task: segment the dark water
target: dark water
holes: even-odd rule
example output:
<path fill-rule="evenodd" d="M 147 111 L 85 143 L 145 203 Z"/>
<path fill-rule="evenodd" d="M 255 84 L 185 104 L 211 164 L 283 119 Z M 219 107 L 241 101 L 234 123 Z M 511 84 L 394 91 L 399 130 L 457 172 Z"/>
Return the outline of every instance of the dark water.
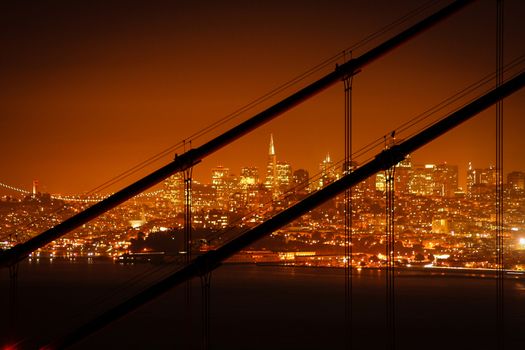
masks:
<path fill-rule="evenodd" d="M 211 349 L 323 349 L 343 348 L 344 342 L 344 288 L 343 271 L 338 269 L 231 265 L 222 267 L 213 273 L 211 296 Z M 107 262 L 60 262 L 23 263 L 20 268 L 19 301 L 19 317 L 17 321 L 17 337 L 21 349 L 35 349 L 104 310 L 116 300 L 122 300 L 162 274 L 149 265 L 122 266 Z M 496 348 L 495 322 L 496 286 L 494 279 L 455 274 L 404 273 L 396 278 L 396 349 L 481 349 Z M 74 349 L 201 349 L 201 313 L 200 280 L 192 281 L 192 312 L 189 323 L 184 301 L 184 288 L 179 287 L 114 324 L 78 344 Z M 363 271 L 355 275 L 353 289 L 353 323 L 352 332 L 354 349 L 386 349 L 385 278 L 380 271 Z M 525 280 L 507 280 L 505 285 L 506 301 L 506 348 L 525 349 Z M 8 276 L 5 270 L 1 278 L 0 295 L 2 315 L 0 322 L 0 329 L 8 330 Z M 147 277 L 121 290 L 114 290 L 133 277 L 142 274 Z M 2 345 L 7 341 L 7 331 L 2 331 Z"/>

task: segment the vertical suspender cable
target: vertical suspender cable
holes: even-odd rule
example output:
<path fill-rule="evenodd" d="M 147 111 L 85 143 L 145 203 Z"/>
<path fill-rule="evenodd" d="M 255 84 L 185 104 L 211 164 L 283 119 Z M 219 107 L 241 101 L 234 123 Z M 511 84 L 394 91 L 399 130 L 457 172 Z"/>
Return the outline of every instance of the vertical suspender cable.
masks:
<path fill-rule="evenodd" d="M 497 276 L 496 281 L 497 315 L 496 319 L 497 349 L 504 349 L 504 234 L 503 230 L 504 220 L 504 208 L 503 203 L 504 199 L 503 178 L 503 99 L 496 102 L 496 226 L 496 260 Z M 504 43 L 504 0 L 496 0 L 497 13 L 496 26 L 496 87 L 502 86 L 503 81 Z"/>
<path fill-rule="evenodd" d="M 376 60 L 420 33 L 473 2 L 473 0 L 457 0 L 358 57 L 342 65 L 335 71 L 327 74 L 271 106 L 202 145 L 177 157 L 172 161 L 92 206 L 34 237 L 0 254 L 0 266 L 9 266 L 27 257 L 30 253 L 59 238 L 138 194 L 155 185 L 177 172 L 181 172 L 198 163 L 203 159 L 282 114 L 320 93 L 338 82 L 345 74 L 351 74 Z"/>
<path fill-rule="evenodd" d="M 203 341 L 203 350 L 210 350 L 210 326 L 211 322 L 210 317 L 210 296 L 211 278 L 212 272 L 207 272 L 200 276 L 201 283 L 202 297 L 202 303 Z"/>
<path fill-rule="evenodd" d="M 389 149 L 384 150 L 375 157 L 355 170 L 279 213 L 214 250 L 204 254 L 176 272 L 87 322 L 79 327 L 41 347 L 41 349 L 62 349 L 73 345 L 92 334 L 167 292 L 172 288 L 183 283 L 188 279 L 201 275 L 218 267 L 221 262 L 250 245 L 310 211 L 317 206 L 338 195 L 343 194 L 346 189 L 356 185 L 379 171 L 387 169 L 403 160 L 407 155 L 436 139 L 489 107 L 502 97 L 508 96 L 525 86 L 525 71 L 517 75 L 497 88 L 485 94 L 432 125 Z"/>
<path fill-rule="evenodd" d="M 192 174 L 193 166 L 184 171 L 184 240 L 185 264 L 187 265 L 191 262 L 192 228 Z M 185 290 L 185 307 L 186 345 L 190 350 L 192 342 L 192 321 L 191 298 L 191 292 L 192 290 L 190 278 L 186 283 Z"/>
<path fill-rule="evenodd" d="M 344 205 L 345 249 L 344 263 L 345 273 L 345 320 L 346 328 L 344 333 L 345 339 L 345 346 L 347 350 L 352 348 L 352 290 L 353 286 L 352 273 L 353 266 L 352 259 L 352 189 L 350 188 L 344 192 L 345 207 Z M 345 110 L 344 121 L 345 125 L 344 130 L 345 145 L 344 146 L 344 157 L 343 167 L 345 175 L 352 171 L 352 85 L 353 75 L 343 77 L 344 87 L 344 106 Z"/>
<path fill-rule="evenodd" d="M 395 191 L 394 187 L 395 169 L 395 165 L 385 170 L 385 195 L 386 199 L 385 218 L 386 264 L 386 269 L 385 273 L 386 283 L 386 311 L 387 339 L 388 348 L 395 349 L 395 333 L 395 274 L 395 243 L 394 220 L 394 199 Z"/>

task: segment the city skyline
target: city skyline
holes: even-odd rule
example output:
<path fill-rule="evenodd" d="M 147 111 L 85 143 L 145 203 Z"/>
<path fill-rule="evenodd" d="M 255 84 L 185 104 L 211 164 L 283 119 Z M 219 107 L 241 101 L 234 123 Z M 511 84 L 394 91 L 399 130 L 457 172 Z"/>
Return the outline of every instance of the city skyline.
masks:
<path fill-rule="evenodd" d="M 269 151 L 268 155 L 274 162 L 274 167 L 278 163 L 289 166 L 290 176 L 298 170 L 304 171 L 311 176 L 318 176 L 324 172 L 329 171 L 336 173 L 339 178 L 342 173 L 342 160 L 337 160 L 333 161 L 330 156 L 330 152 L 326 152 L 325 158 L 319 160 L 318 167 L 314 169 L 306 169 L 294 166 L 294 164 L 284 159 L 278 158 L 273 134 L 270 134 Z M 229 167 L 228 164 L 220 163 L 210 169 L 210 173 L 206 175 L 202 174 L 198 179 L 194 180 L 203 184 L 213 185 L 214 181 L 214 171 L 219 168 L 223 168 L 226 175 L 242 182 L 243 175 L 243 171 L 250 169 L 254 169 L 257 174 L 255 184 L 264 184 L 268 189 L 275 185 L 272 179 L 268 180 L 268 174 L 270 161 L 267 165 L 262 168 L 249 164 L 243 165 L 237 171 Z M 469 171 L 491 170 L 495 172 L 494 164 L 478 165 L 469 162 L 465 168 L 461 168 L 456 164 L 449 163 L 446 160 L 441 163 L 414 161 L 410 154 L 407 158 L 411 168 L 425 168 L 439 166 L 455 166 L 457 169 L 457 189 L 467 193 L 469 185 Z M 0 194 L 7 195 L 15 195 L 18 193 L 34 193 L 38 192 L 47 193 L 45 184 L 41 185 L 39 179 L 32 179 L 32 187 L 21 188 L 2 183 L 0 186 Z M 509 181 L 507 179 L 517 173 L 525 173 L 520 169 L 505 169 L 503 180 L 506 185 Z M 83 196 L 83 193 L 70 193 L 56 192 L 51 194 Z M 109 194 L 104 192 L 93 192 L 92 196 Z M 287 186 L 290 186 L 292 180 L 287 180 Z M 495 182 L 495 177 L 490 183 Z M 376 176 L 382 176 L 379 172 Z"/>
<path fill-rule="evenodd" d="M 333 1 L 320 6 L 314 2 L 303 3 L 299 9 L 292 3 L 267 2 L 254 6 L 231 1 L 202 8 L 194 4 L 148 5 L 138 1 L 122 12 L 115 2 L 82 4 L 59 1 L 56 5 L 40 4 L 31 12 L 16 4 L 6 5 L 1 18 L 15 34 L 0 36 L 0 42 L 4 48 L 0 69 L 5 82 L 0 89 L 1 128 L 8 131 L 0 141 L 3 150 L 1 181 L 19 187 L 36 179 L 47 186 L 47 192 L 79 193 L 88 191 L 203 128 L 343 49 L 416 7 L 417 0 L 393 4 L 386 1 L 364 6 L 349 2 Z M 494 70 L 494 49 L 485 39 L 494 37 L 492 7 L 488 2 L 478 2 L 364 69 L 354 78 L 354 150 L 375 139 L 389 134 L 392 129 Z M 254 132 L 196 166 L 194 174 L 197 179 L 206 177 L 212 167 L 220 163 L 239 169 L 257 150 L 266 148 L 269 132 L 282 142 L 279 147 L 282 158 L 304 169 L 314 169 L 328 150 L 335 160 L 343 157 L 343 96 L 342 87 L 332 89 Z M 489 110 L 412 156 L 425 162 L 440 163 L 446 160 L 463 168 L 470 161 L 481 166 L 494 164 L 494 109 Z M 521 118 L 525 99 L 522 91 L 505 101 L 505 169 L 523 171 L 525 160 Z M 520 21 L 525 13 L 525 6 L 520 1 L 507 1 L 505 63 L 522 54 L 520 43 L 525 31 Z M 111 187 L 114 191 L 166 163 L 183 150 L 179 148 L 136 175 Z M 194 148 L 218 133 L 217 129 L 191 143 Z M 220 132 L 252 114 L 248 113 L 221 127 Z M 266 162 L 262 156 L 255 166 L 262 168 Z M 419 86 L 422 78 L 428 83 L 424 90 Z M 267 16 L 272 19 L 272 26 L 265 26 Z"/>
<path fill-rule="evenodd" d="M 27 0 L 0 4 L 0 116 L 0 167 L 0 266 L 4 268 L 0 345 L 6 348 L 204 348 L 359 348 L 447 349 L 521 347 L 525 341 L 525 164 L 525 51 L 525 1 L 417 0 L 363 2 L 358 0 L 175 1 L 115 0 Z"/>

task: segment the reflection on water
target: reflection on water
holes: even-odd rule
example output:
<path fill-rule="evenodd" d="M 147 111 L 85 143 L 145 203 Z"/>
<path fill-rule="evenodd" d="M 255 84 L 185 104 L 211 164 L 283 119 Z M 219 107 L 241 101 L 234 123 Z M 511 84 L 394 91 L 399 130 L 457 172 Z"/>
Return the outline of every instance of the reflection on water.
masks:
<path fill-rule="evenodd" d="M 344 292 L 343 269 L 240 265 L 227 265 L 219 268 L 212 276 L 211 323 L 212 349 L 314 349 L 343 347 L 344 317 Z M 130 296 L 171 271 L 171 267 L 145 265 L 120 265 L 107 261 L 33 261 L 20 266 L 18 335 L 23 348 L 32 349 Z M 496 283 L 493 277 L 470 274 L 419 271 L 415 272 L 404 271 L 396 279 L 397 342 L 400 349 L 454 349 L 489 348 L 495 344 Z M 182 288 L 178 288 L 79 344 L 74 349 L 115 348 L 138 349 L 172 349 L 182 347 L 190 333 L 194 349 L 200 348 L 200 280 L 192 281 L 192 314 L 187 321 Z M 355 349 L 385 349 L 385 274 L 376 270 L 362 270 L 354 272 L 353 289 L 353 336 Z M 525 281 L 518 279 L 505 281 L 507 346 L 520 349 L 525 342 Z M 3 311 L 8 309 L 8 280 L 6 271 L 2 276 L 1 301 Z M 7 329 L 7 315 L 0 320 L 2 329 Z"/>

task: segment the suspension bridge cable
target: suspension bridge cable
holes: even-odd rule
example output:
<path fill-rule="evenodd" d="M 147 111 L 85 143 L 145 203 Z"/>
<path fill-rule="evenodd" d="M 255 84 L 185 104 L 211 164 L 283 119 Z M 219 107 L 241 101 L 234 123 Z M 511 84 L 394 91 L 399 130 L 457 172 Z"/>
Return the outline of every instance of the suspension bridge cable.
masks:
<path fill-rule="evenodd" d="M 362 47 L 381 36 L 387 33 L 396 27 L 404 23 L 434 6 L 443 1 L 439 0 L 430 0 L 423 4 L 419 7 L 412 10 L 390 23 L 373 33 L 372 33 L 367 36 L 346 49 L 344 50 L 349 52 L 354 51 Z"/>
<path fill-rule="evenodd" d="M 471 3 L 471 0 L 464 0 L 455 2 L 436 12 L 398 34 L 361 56 L 361 60 L 357 61 L 353 64 L 346 63 L 342 69 L 331 73 L 301 89 L 272 107 L 245 121 L 221 135 L 209 141 L 189 154 L 160 168 L 102 201 L 77 214 L 71 218 L 16 247 L 0 257 L 5 264 L 20 258 L 29 251 L 50 241 L 60 236 L 119 204 L 164 179 L 174 171 L 188 166 L 189 162 L 195 162 L 238 138 L 301 102 L 333 84 L 340 78 L 345 71 L 350 70 L 355 71 L 360 67 L 378 58 L 384 53 L 396 47 L 414 36 L 422 30 L 429 27 Z"/>
<path fill-rule="evenodd" d="M 491 72 L 479 80 L 464 88 L 427 110 L 413 118 L 407 121 L 400 126 L 396 128 L 396 134 L 404 131 L 426 119 L 436 112 L 448 106 L 484 85 L 490 83 L 495 77 L 495 73 Z M 504 72 L 509 72 L 525 62 L 525 55 L 520 55 L 504 67 Z"/>
<path fill-rule="evenodd" d="M 62 337 L 50 343 L 47 347 L 72 345 L 82 339 L 141 306 L 145 303 L 165 293 L 173 287 L 198 274 L 205 268 L 211 270 L 217 267 L 216 264 L 264 236 L 274 228 L 281 227 L 321 203 L 334 196 L 343 192 L 347 186 L 354 185 L 363 178 L 372 174 L 386 166 L 393 166 L 399 158 L 427 144 L 490 106 L 500 96 L 509 95 L 524 86 L 525 80 L 525 75 L 521 74 L 518 78 L 509 81 L 497 89 L 477 100 L 465 108 L 451 115 L 436 127 L 432 127 L 416 137 L 405 141 L 401 144 L 393 147 L 374 162 L 358 169 L 344 179 L 332 184 L 323 190 L 310 197 L 302 203 L 282 212 L 275 218 L 260 225 L 238 240 L 207 254 L 199 259 L 195 259 L 193 264 L 185 268 L 179 273 L 172 275 L 146 291 L 127 300 L 101 315 Z"/>
<path fill-rule="evenodd" d="M 183 238 L 184 260 L 184 264 L 188 265 L 192 258 L 192 184 L 193 166 L 183 172 L 184 180 L 184 225 L 183 229 L 184 233 Z M 184 319 L 187 335 L 192 334 L 192 319 L 191 306 L 192 302 L 191 297 L 192 285 L 192 281 L 188 280 L 185 285 L 184 292 L 184 305 L 185 315 Z M 185 338 L 188 348 L 191 348 L 191 340 L 193 337 L 189 336 Z"/>
<path fill-rule="evenodd" d="M 238 109 L 213 123 L 190 135 L 186 140 L 194 141 L 266 101 L 312 75 L 327 67 L 332 65 L 344 56 L 346 52 L 350 52 L 362 47 L 418 15 L 440 2 L 440 0 L 433 0 L 427 2 L 397 19 L 389 24 L 364 38 L 341 52 L 334 55 L 322 61 L 298 76 L 290 80 Z M 149 165 L 171 153 L 175 150 L 181 148 L 184 142 L 183 141 L 169 147 L 127 170 L 91 190 L 89 194 L 99 192 L 132 175 L 143 169 Z"/>
<path fill-rule="evenodd" d="M 332 66 L 336 62 L 345 56 L 348 52 L 352 52 L 362 47 L 411 19 L 427 10 L 442 0 L 431 0 L 404 15 L 387 25 L 374 32 L 338 53 L 325 59 L 303 73 L 272 90 L 244 106 L 220 119 L 206 127 L 189 136 L 188 139 L 195 140 L 249 110 L 290 87 L 302 81 L 312 75 L 327 67 Z"/>
<path fill-rule="evenodd" d="M 390 349 L 395 349 L 396 341 L 395 342 L 396 330 L 396 319 L 395 312 L 396 308 L 395 297 L 395 220 L 394 216 L 395 210 L 394 204 L 395 188 L 395 165 L 394 165 L 384 171 L 385 181 L 385 228 L 386 266 L 385 270 L 386 284 L 386 312 L 387 344 Z"/>
<path fill-rule="evenodd" d="M 436 124 L 434 122 L 429 124 L 428 125 Z M 224 232 L 223 233 L 222 231 L 221 236 L 224 236 Z M 338 162 L 336 163 L 339 164 L 342 162 L 340 161 Z M 310 181 L 310 183 L 312 183 L 315 181 Z M 288 193 L 285 194 L 288 195 Z M 441 117 L 440 120 L 442 119 Z M 163 269 L 158 269 L 161 270 Z M 320 172 L 319 174 L 321 174 Z M 146 276 L 146 273 L 145 274 Z"/>
<path fill-rule="evenodd" d="M 180 257 L 173 262 L 169 264 L 162 265 L 145 270 L 144 272 L 133 277 L 119 286 L 106 293 L 103 294 L 86 303 L 85 309 L 92 310 L 102 305 L 106 305 L 117 298 L 131 295 L 131 288 L 138 285 L 146 280 L 158 280 L 172 273 L 174 265 L 177 270 L 185 265 L 183 257 Z M 240 219 L 230 224 L 229 228 L 224 229 L 217 233 L 211 233 L 203 238 L 211 242 L 224 238 L 229 232 L 237 233 L 235 237 L 243 233 L 234 232 L 234 228 L 236 224 L 241 224 L 251 214 L 257 214 L 260 210 L 255 210 Z M 297 186 L 293 187 L 282 195 L 280 199 L 286 199 L 298 188 L 305 184 L 298 184 Z M 319 172 L 312 177 L 307 185 L 311 185 L 319 181 L 320 177 L 322 176 L 322 172 Z M 342 164 L 343 160 L 340 160 L 334 164 L 334 168 Z M 273 203 L 273 200 L 266 203 L 265 207 L 267 207 Z M 79 314 L 72 317 L 77 319 L 80 314 Z M 151 277 L 156 276 L 154 279 Z M 146 285 L 143 289 L 147 287 Z"/>
<path fill-rule="evenodd" d="M 221 125 L 274 96 L 289 87 L 303 80 L 309 76 L 332 64 L 345 55 L 345 52 L 357 49 L 361 47 L 403 23 L 421 13 L 437 3 L 439 1 L 428 1 L 428 2 L 413 10 L 384 27 L 361 40 L 339 53 L 321 62 L 297 77 L 283 84 L 270 92 L 251 102 L 216 122 L 191 135 L 189 139 L 194 140 L 200 137 Z M 184 141 L 176 144 L 165 149 L 127 170 L 90 190 L 87 195 L 93 194 L 99 192 L 132 175 L 177 149 L 183 147 Z"/>
<path fill-rule="evenodd" d="M 326 67 L 331 66 L 338 60 L 342 58 L 346 53 L 361 47 L 382 35 L 392 30 L 396 27 L 426 10 L 440 1 L 433 0 L 426 3 L 366 37 L 355 44 L 336 54 L 322 61 L 298 76 L 288 81 L 258 98 L 252 101 L 206 127 L 190 135 L 187 139 L 194 141 L 213 130 L 237 117 L 274 96 Z M 120 180 L 137 171 L 157 160 L 176 149 L 181 147 L 181 142 L 162 151 L 123 173 L 101 185 L 93 190 L 101 191 L 100 187 L 109 184 L 114 184 L 116 179 Z"/>
<path fill-rule="evenodd" d="M 488 88 L 476 95 L 466 102 L 457 107 L 454 111 L 456 111 L 467 105 L 474 100 L 479 97 L 491 90 L 492 89 Z M 518 71 L 510 76 L 509 75 L 509 79 L 512 79 L 517 77 L 525 72 L 525 69 L 521 69 L 523 70 Z M 436 124 L 441 120 L 439 119 L 426 124 L 429 126 Z M 418 131 L 414 131 L 413 133 L 408 136 L 409 137 L 413 136 L 413 135 L 417 134 Z M 424 128 L 420 129 L 421 130 Z"/>
<path fill-rule="evenodd" d="M 497 276 L 496 281 L 497 315 L 496 319 L 497 349 L 504 349 L 505 313 L 505 309 L 504 280 L 505 276 L 504 263 L 504 212 L 503 163 L 504 155 L 503 148 L 504 126 L 503 99 L 496 102 L 496 236 L 496 260 Z M 504 64 L 504 0 L 496 0 L 496 83 L 496 87 L 501 86 L 503 82 Z"/>
<path fill-rule="evenodd" d="M 492 72 L 481 79 L 455 93 L 451 96 L 445 99 L 436 105 L 417 115 L 394 129 L 397 135 L 399 135 L 427 119 L 438 112 L 458 101 L 482 86 L 488 84 L 494 79 L 496 73 Z M 354 151 L 353 157 L 360 157 L 378 148 L 383 144 L 384 136 L 382 136 L 363 146 L 355 152 Z M 514 69 L 525 63 L 525 55 L 521 55 L 506 65 L 504 71 L 505 73 L 509 73 Z M 404 135 L 406 137 L 412 136 L 426 127 L 435 123 L 437 121 L 432 121 L 411 132 L 408 136 Z M 517 73 L 512 76 L 515 76 L 520 73 Z M 478 94 L 477 98 L 482 94 Z"/>
<path fill-rule="evenodd" d="M 168 273 L 167 270 L 169 269 L 161 267 L 154 270 L 159 271 L 160 271 L 164 273 Z M 311 181 L 309 181 L 310 184 L 314 183 L 317 176 L 314 176 Z M 151 274 L 151 270 L 149 271 L 144 273 L 143 275 L 145 276 L 149 274 Z M 140 278 L 136 278 L 138 279 L 132 280 L 136 283 L 138 283 L 139 280 L 140 282 Z M 176 270 L 178 270 L 183 267 L 182 266 L 178 266 Z M 289 197 L 289 193 L 285 193 L 285 199 L 288 195 Z M 341 164 L 339 163 L 344 162 L 344 160 L 338 162 L 335 164 Z M 223 231 L 220 236 L 222 236 L 222 238 L 225 234 Z M 319 175 L 323 173 L 321 172 L 317 174 L 315 175 Z M 171 267 L 174 265 L 168 265 Z M 172 271 L 168 272 L 170 273 L 174 272 Z"/>
<path fill-rule="evenodd" d="M 184 148 L 184 141 L 182 141 L 165 149 L 141 162 L 127 170 L 112 178 L 103 183 L 89 191 L 88 193 L 95 193 L 99 192 L 128 177 L 143 169 L 149 165 L 168 155 L 170 155 L 175 151 Z"/>
<path fill-rule="evenodd" d="M 353 324 L 352 325 L 353 301 L 353 261 L 352 263 L 353 256 L 352 225 L 353 205 L 352 198 L 353 190 L 350 188 L 344 192 L 344 225 L 345 239 L 344 243 L 345 249 L 344 267 L 345 273 L 345 314 L 346 328 L 344 333 L 345 337 L 346 348 L 351 350 L 352 346 Z M 344 87 L 344 157 L 343 174 L 347 174 L 351 171 L 353 166 L 352 160 L 352 88 L 353 78 L 350 76 L 343 79 Z"/>

